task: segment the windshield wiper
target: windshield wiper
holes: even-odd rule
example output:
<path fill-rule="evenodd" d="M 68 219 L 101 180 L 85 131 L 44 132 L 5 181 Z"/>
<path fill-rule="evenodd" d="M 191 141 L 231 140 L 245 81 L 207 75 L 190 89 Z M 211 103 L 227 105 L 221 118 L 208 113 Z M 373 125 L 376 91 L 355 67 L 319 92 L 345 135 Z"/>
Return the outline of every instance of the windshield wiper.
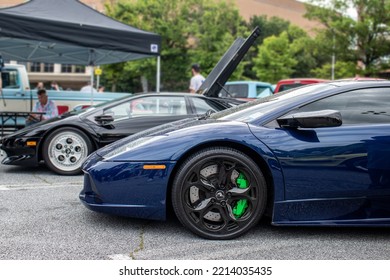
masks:
<path fill-rule="evenodd" d="M 198 120 L 205 120 L 209 118 L 210 118 L 210 117 L 214 112 L 214 111 L 210 109 L 204 114 L 199 116 Z"/>

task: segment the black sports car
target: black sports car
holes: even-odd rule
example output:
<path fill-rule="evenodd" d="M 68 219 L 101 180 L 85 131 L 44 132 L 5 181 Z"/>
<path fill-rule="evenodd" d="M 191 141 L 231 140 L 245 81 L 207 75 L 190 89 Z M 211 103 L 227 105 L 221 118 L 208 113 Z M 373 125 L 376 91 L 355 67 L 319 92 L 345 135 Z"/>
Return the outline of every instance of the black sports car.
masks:
<path fill-rule="evenodd" d="M 154 126 L 189 117 L 204 114 L 209 110 L 220 111 L 230 107 L 236 101 L 219 98 L 209 98 L 199 94 L 171 93 L 150 93 L 146 94 L 138 94 L 85 109 L 81 111 L 73 111 L 52 119 L 25 128 L 3 138 L 1 148 L 6 152 L 7 156 L 1 163 L 12 165 L 38 165 L 42 159 L 50 169 L 59 174 L 71 175 L 80 173 L 82 163 L 89 154 L 100 147 L 124 137 Z"/>
<path fill-rule="evenodd" d="M 11 165 L 38 165 L 42 160 L 54 172 L 64 175 L 72 175 L 80 173 L 82 164 L 89 154 L 101 147 L 124 137 L 152 127 L 185 118 L 197 116 L 223 110 L 244 102 L 235 99 L 217 98 L 224 85 L 241 60 L 260 33 L 259 27 L 255 29 L 247 39 L 239 38 L 235 41 L 205 80 L 197 94 L 179 93 L 156 93 L 138 94 L 85 109 L 78 112 L 74 111 L 23 129 L 2 139 L 2 144 L 0 148 L 6 152 L 7 156 L 1 163 Z"/>
<path fill-rule="evenodd" d="M 211 112 L 221 111 L 244 102 L 239 100 L 226 98 L 218 98 L 219 93 L 224 90 L 224 85 L 261 32 L 256 27 L 246 39 L 237 38 L 204 81 L 197 94 L 181 93 L 150 93 L 134 95 L 120 100 L 116 100 L 83 110 L 79 112 L 74 111 L 23 129 L 2 139 L 0 148 L 6 152 L 7 156 L 2 162 L 3 164 L 18 165 L 36 165 L 43 161 L 50 169 L 59 174 L 66 175 L 72 175 L 80 173 L 82 164 L 89 154 L 101 147 L 129 135 L 159 125 L 190 117 L 197 117 L 203 114 L 207 117 Z"/>

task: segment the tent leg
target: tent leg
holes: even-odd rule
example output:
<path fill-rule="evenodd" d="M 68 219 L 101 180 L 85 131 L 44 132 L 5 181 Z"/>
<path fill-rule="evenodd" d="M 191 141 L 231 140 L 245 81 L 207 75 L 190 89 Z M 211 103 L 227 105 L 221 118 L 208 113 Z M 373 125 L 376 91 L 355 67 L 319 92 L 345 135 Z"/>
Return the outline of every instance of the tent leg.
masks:
<path fill-rule="evenodd" d="M 92 66 L 90 66 L 91 70 L 90 69 L 91 73 L 90 83 L 91 85 L 91 106 L 93 105 L 94 101 L 94 93 L 93 89 L 94 81 L 94 67 Z"/>
<path fill-rule="evenodd" d="M 158 56 L 157 59 L 157 69 L 156 84 L 156 92 L 159 93 L 160 91 L 160 56 Z"/>

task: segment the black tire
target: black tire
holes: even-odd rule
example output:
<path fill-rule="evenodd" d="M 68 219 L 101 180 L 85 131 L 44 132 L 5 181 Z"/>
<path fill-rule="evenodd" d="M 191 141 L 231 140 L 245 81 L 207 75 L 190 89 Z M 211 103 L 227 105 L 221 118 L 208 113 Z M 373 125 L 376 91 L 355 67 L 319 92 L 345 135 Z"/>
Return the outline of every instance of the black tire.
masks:
<path fill-rule="evenodd" d="M 75 128 L 65 127 L 54 131 L 45 139 L 42 151 L 43 158 L 47 166 L 53 171 L 58 174 L 65 175 L 76 175 L 81 173 L 82 164 L 90 153 L 94 150 L 91 141 L 85 133 Z"/>
<path fill-rule="evenodd" d="M 197 235 L 209 239 L 231 239 L 242 235 L 259 222 L 264 212 L 267 200 L 267 188 L 265 179 L 260 169 L 253 160 L 243 153 L 234 149 L 222 147 L 212 147 L 200 151 L 188 158 L 179 169 L 174 179 L 172 189 L 172 204 L 176 215 L 182 224 Z"/>

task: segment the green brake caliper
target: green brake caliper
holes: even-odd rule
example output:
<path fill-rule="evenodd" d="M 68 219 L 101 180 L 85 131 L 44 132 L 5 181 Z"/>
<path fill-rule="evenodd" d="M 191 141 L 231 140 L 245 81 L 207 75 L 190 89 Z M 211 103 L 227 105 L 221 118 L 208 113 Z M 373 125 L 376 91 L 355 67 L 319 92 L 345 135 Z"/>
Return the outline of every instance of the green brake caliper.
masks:
<path fill-rule="evenodd" d="M 248 203 L 246 199 L 241 199 L 239 200 L 238 200 L 233 208 L 233 213 L 236 218 L 240 218 L 244 213 L 247 207 L 248 207 Z M 243 189 L 248 188 L 248 182 L 243 173 L 239 173 L 239 175 L 236 180 L 237 187 Z"/>

